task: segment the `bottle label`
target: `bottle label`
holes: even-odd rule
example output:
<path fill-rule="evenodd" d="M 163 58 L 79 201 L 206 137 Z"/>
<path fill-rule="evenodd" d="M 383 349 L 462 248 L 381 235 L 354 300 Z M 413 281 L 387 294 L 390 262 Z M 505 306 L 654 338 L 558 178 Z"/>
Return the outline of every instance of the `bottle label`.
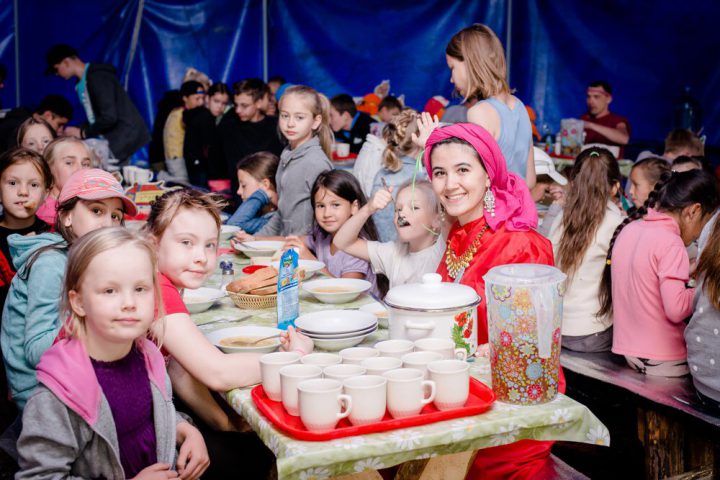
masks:
<path fill-rule="evenodd" d="M 281 256 L 278 275 L 278 299 L 277 303 L 278 325 L 279 329 L 285 330 L 290 326 L 294 326 L 294 322 L 299 315 L 299 295 L 298 262 L 299 258 L 298 253 L 295 249 L 289 249 Z"/>

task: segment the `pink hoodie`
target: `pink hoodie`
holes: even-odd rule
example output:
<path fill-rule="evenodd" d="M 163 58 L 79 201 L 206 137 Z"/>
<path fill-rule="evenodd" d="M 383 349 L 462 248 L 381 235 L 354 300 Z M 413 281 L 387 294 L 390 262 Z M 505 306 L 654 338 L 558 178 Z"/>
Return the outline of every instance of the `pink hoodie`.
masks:
<path fill-rule="evenodd" d="M 37 368 L 37 380 L 44 385 L 56 395 L 65 405 L 76 413 L 91 426 L 97 421 L 102 394 L 102 390 L 96 376 L 90 359 L 82 342 L 75 338 L 71 339 L 67 338 L 59 341 L 43 354 Z M 140 340 L 139 347 L 144 356 L 149 379 L 162 393 L 163 397 L 167 400 L 170 394 L 167 390 L 165 384 L 166 371 L 163 356 L 155 345 L 150 341 L 144 338 Z"/>
<path fill-rule="evenodd" d="M 632 222 L 624 228 L 615 243 L 612 256 L 612 289 L 614 320 L 613 353 L 661 361 L 684 360 L 687 356 L 686 346 L 683 335 L 685 327 L 683 320 L 692 314 L 694 290 L 685 286 L 689 279 L 689 259 L 676 221 L 666 214 L 650 209 L 643 220 Z"/>

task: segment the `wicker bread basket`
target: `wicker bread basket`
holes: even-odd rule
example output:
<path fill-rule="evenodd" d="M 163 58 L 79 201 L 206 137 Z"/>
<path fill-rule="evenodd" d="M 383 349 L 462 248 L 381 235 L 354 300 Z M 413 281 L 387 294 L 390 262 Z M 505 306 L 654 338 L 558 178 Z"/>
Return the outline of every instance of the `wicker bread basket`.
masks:
<path fill-rule="evenodd" d="M 277 306 L 277 294 L 267 295 L 255 295 L 229 292 L 228 290 L 228 294 L 238 308 L 245 309 L 262 309 L 273 308 Z"/>

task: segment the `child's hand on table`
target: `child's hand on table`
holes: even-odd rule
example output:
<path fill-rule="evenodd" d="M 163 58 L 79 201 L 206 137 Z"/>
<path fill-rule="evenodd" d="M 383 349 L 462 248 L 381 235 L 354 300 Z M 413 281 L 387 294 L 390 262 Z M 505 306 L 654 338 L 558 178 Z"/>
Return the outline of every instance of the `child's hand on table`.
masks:
<path fill-rule="evenodd" d="M 254 241 L 255 237 L 242 230 L 239 230 L 235 235 L 233 239 L 236 242 L 243 242 Z"/>
<path fill-rule="evenodd" d="M 290 326 L 286 331 L 281 333 L 280 339 L 281 345 L 281 350 L 290 352 L 295 351 L 303 355 L 313 352 L 314 346 L 312 339 L 300 333 L 298 333 L 294 327 Z"/>
<path fill-rule="evenodd" d="M 199 478 L 205 471 L 208 467 L 210 462 L 206 446 L 201 433 L 194 427 L 186 422 L 182 422 L 177 425 L 177 439 L 180 446 L 176 463 L 178 472 L 181 479 L 188 480 L 193 480 Z"/>

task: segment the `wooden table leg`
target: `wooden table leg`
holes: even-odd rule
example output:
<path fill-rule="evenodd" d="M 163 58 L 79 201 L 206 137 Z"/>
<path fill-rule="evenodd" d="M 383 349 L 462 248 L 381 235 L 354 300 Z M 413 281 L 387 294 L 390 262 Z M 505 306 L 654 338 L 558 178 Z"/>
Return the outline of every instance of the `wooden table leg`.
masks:
<path fill-rule="evenodd" d="M 397 480 L 464 480 L 470 467 L 475 458 L 477 451 L 469 451 L 440 456 L 427 459 L 408 462 L 402 465 L 395 478 Z"/>

